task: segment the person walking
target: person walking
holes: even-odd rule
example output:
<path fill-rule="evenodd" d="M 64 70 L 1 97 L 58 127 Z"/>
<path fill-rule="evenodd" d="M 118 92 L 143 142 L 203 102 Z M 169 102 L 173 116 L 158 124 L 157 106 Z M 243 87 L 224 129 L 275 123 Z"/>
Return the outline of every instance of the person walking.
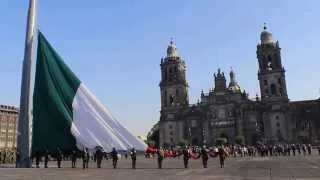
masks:
<path fill-rule="evenodd" d="M 227 155 L 223 145 L 221 145 L 218 150 L 220 165 L 220 167 L 223 168 L 224 167 L 224 163 L 226 155 Z"/>
<path fill-rule="evenodd" d="M 134 148 L 133 147 L 130 153 L 130 154 L 132 161 L 132 169 L 136 169 L 136 152 Z"/>
<path fill-rule="evenodd" d="M 111 153 L 111 155 L 113 162 L 113 168 L 116 169 L 117 168 L 118 154 L 118 153 L 114 147 Z"/>
<path fill-rule="evenodd" d="M 71 155 L 72 167 L 73 168 L 77 167 L 76 166 L 77 154 L 75 150 L 73 150 Z"/>
<path fill-rule="evenodd" d="M 183 156 L 184 167 L 187 168 L 188 168 L 189 154 L 188 147 L 186 146 L 183 150 L 182 152 Z"/>
<path fill-rule="evenodd" d="M 44 162 L 44 167 L 47 168 L 48 168 L 49 155 L 49 151 L 46 149 L 45 148 Z"/>
<path fill-rule="evenodd" d="M 88 169 L 88 164 L 89 160 L 90 156 L 89 158 L 89 153 L 87 148 L 85 148 L 82 153 L 83 165 L 83 169 L 87 169 L 86 168 Z"/>
<path fill-rule="evenodd" d="M 96 152 L 96 156 L 97 168 L 101 168 L 101 165 L 103 157 L 103 153 L 101 149 L 99 148 L 97 148 Z"/>
<path fill-rule="evenodd" d="M 57 147 L 57 162 L 58 168 L 61 168 L 61 162 L 63 157 L 62 152 L 59 147 L 58 149 Z"/>
<path fill-rule="evenodd" d="M 159 150 L 158 148 L 157 155 L 158 169 L 162 169 L 162 164 L 164 157 L 164 152 L 162 148 L 161 149 L 161 146 Z"/>
<path fill-rule="evenodd" d="M 15 166 L 17 169 L 20 161 L 20 154 L 17 148 L 15 152 L 16 154 L 15 153 L 16 158 L 16 162 Z M 0 161 L 1 161 L 1 152 L 0 154 Z M 0 163 L 1 163 L 1 162 L 0 162 Z"/>
<path fill-rule="evenodd" d="M 208 156 L 208 154 L 205 146 L 203 146 L 202 150 L 201 148 L 201 152 L 202 160 L 203 168 L 207 168 Z"/>

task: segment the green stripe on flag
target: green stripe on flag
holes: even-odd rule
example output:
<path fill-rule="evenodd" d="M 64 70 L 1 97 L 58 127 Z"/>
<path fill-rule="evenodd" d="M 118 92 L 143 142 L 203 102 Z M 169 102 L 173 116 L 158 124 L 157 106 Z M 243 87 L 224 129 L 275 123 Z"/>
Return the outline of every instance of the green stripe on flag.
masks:
<path fill-rule="evenodd" d="M 73 115 L 72 103 L 77 90 L 80 84 L 80 80 L 75 75 L 67 66 L 62 59 L 46 39 L 43 34 L 39 30 L 38 37 L 38 43 L 37 58 L 35 80 L 33 99 L 33 127 L 32 150 L 33 152 L 46 149 L 50 151 L 60 148 L 62 150 L 67 150 L 76 149 L 76 142 L 70 131 Z"/>

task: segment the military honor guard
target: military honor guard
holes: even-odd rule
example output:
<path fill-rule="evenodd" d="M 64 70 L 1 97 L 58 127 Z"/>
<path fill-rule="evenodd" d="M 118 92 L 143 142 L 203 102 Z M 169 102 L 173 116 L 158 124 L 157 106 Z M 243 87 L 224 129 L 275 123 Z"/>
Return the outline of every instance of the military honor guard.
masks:
<path fill-rule="evenodd" d="M 132 169 L 136 169 L 136 152 L 134 148 L 133 147 L 130 153 L 130 154 L 132 161 Z"/>
<path fill-rule="evenodd" d="M 201 150 L 201 154 L 202 160 L 203 168 L 207 168 L 208 156 L 207 149 L 206 151 L 206 146 L 203 146 Z"/>
<path fill-rule="evenodd" d="M 72 168 L 75 168 L 76 166 L 77 154 L 75 150 L 73 150 L 71 156 Z"/>
<path fill-rule="evenodd" d="M 188 147 L 186 146 L 183 150 L 182 152 L 183 156 L 184 167 L 187 168 L 188 168 L 188 162 L 190 157 L 189 154 Z"/>
<path fill-rule="evenodd" d="M 113 168 L 116 169 L 117 168 L 118 154 L 118 153 L 114 147 L 111 153 L 111 155 L 113 162 Z"/>
<path fill-rule="evenodd" d="M 158 169 L 162 169 L 162 164 L 164 157 L 164 151 L 160 146 L 160 149 L 158 149 L 157 154 Z"/>

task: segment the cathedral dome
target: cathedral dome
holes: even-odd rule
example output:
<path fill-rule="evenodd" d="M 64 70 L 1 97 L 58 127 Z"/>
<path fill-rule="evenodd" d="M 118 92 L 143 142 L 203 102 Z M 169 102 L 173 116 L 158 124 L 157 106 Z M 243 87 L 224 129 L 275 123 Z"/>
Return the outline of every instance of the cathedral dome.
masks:
<path fill-rule="evenodd" d="M 267 30 L 266 24 L 265 23 L 263 29 L 265 29 L 261 32 L 260 39 L 262 44 L 266 44 L 274 42 L 273 41 L 272 33 L 268 31 Z"/>
<path fill-rule="evenodd" d="M 231 67 L 230 76 L 230 82 L 228 87 L 228 91 L 229 90 L 235 93 L 236 92 L 241 92 L 241 89 L 236 80 L 235 74 L 232 68 Z"/>
<path fill-rule="evenodd" d="M 176 46 L 173 41 L 172 38 L 170 42 L 170 43 L 167 49 L 167 57 L 178 57 L 178 54 Z"/>

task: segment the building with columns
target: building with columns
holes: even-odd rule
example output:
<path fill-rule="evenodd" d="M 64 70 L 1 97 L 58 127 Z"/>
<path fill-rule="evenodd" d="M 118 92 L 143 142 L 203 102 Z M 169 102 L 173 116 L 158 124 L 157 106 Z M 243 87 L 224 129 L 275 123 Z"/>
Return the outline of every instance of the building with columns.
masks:
<path fill-rule="evenodd" d="M 17 107 L 5 105 L 0 105 L 0 150 L 4 150 L 6 149 L 11 150 L 17 147 L 17 134 L 18 118 L 18 114 L 19 112 Z"/>
<path fill-rule="evenodd" d="M 188 95 L 188 85 L 186 77 L 186 63 L 178 53 L 177 47 L 172 40 L 168 46 L 166 57 L 161 59 L 161 80 L 159 85 L 161 94 L 161 114 L 159 124 L 159 140 L 160 146 L 167 146 L 184 144 L 195 145 L 214 145 L 218 137 L 225 137 L 230 144 L 234 144 L 238 137 L 244 139 L 246 144 L 254 144 L 261 142 L 270 144 L 279 143 L 320 143 L 320 99 L 305 101 L 290 101 L 287 93 L 285 71 L 281 59 L 281 49 L 278 41 L 274 40 L 271 34 L 264 25 L 256 51 L 258 66 L 258 77 L 261 97 L 256 96 L 254 99 L 250 99 L 245 91 L 236 80 L 236 73 L 231 69 L 228 75 L 223 72 L 219 67 L 214 76 L 214 87 L 208 92 L 201 92 L 201 100 L 196 104 L 189 104 Z M 227 83 L 227 76 L 229 76 L 229 83 Z"/>

